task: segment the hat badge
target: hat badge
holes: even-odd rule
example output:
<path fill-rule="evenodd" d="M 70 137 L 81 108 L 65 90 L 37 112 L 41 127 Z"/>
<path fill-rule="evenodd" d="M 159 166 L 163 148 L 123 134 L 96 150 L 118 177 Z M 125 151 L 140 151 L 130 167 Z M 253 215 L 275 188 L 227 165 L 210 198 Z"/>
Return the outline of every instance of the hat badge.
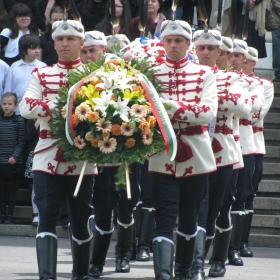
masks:
<path fill-rule="evenodd" d="M 170 25 L 170 29 L 175 30 L 177 29 L 177 25 L 175 23 L 171 23 Z"/>
<path fill-rule="evenodd" d="M 67 23 L 63 23 L 61 27 L 63 31 L 64 30 L 67 30 L 69 27 Z"/>

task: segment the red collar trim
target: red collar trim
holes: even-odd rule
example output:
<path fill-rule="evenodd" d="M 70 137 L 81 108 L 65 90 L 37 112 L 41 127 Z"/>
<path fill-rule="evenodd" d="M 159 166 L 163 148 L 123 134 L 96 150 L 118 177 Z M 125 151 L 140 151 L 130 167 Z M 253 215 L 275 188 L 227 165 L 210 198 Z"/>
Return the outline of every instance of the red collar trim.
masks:
<path fill-rule="evenodd" d="M 176 61 L 172 60 L 167 57 L 166 56 L 166 60 L 165 62 L 168 66 L 173 68 L 176 69 L 181 68 L 188 64 L 189 60 L 188 56 L 185 56 L 185 57 L 178 61 Z"/>
<path fill-rule="evenodd" d="M 81 64 L 81 59 L 80 58 L 70 61 L 64 61 L 60 59 L 59 58 L 57 64 L 58 66 L 58 67 L 69 70 L 77 67 L 81 65 L 82 63 Z"/>

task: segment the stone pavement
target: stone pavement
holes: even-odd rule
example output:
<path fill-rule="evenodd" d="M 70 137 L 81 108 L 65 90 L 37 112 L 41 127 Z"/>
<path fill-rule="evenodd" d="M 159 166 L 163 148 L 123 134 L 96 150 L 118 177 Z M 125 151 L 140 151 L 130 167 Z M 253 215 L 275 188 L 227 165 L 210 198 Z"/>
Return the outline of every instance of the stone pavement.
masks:
<path fill-rule="evenodd" d="M 0 280 L 27 280 L 38 279 L 35 244 L 35 237 L 0 236 Z M 243 258 L 245 265 L 242 267 L 227 266 L 227 272 L 224 280 L 280 280 L 279 266 L 280 262 L 280 248 L 252 247 L 254 254 L 254 258 Z M 152 261 L 146 262 L 141 262 L 131 261 L 131 272 L 123 274 L 114 272 L 114 247 L 117 241 L 112 241 L 104 270 L 104 275 L 99 279 L 141 279 L 150 280 L 154 279 L 153 269 L 153 265 Z M 57 268 L 58 276 L 57 280 L 71 279 L 71 256 L 69 240 L 66 238 L 60 238 L 58 245 L 58 263 Z M 206 268 L 206 276 L 208 273 L 209 265 L 207 263 Z M 210 280 L 215 278 L 206 278 Z"/>

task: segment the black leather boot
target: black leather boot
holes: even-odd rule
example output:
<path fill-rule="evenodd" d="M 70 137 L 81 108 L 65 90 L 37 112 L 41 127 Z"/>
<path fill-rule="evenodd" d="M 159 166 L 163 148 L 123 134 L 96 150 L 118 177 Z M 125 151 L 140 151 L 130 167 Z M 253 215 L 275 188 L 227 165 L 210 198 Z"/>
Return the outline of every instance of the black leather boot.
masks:
<path fill-rule="evenodd" d="M 253 253 L 250 248 L 249 249 L 248 243 L 250 232 L 252 221 L 253 216 L 253 212 L 247 212 L 245 216 L 245 220 L 244 224 L 243 233 L 240 246 L 240 256 L 245 257 L 253 257 Z"/>
<path fill-rule="evenodd" d="M 89 269 L 89 276 L 93 277 L 94 278 L 99 278 L 102 274 L 104 265 L 105 265 L 106 256 L 110 245 L 111 239 L 114 229 L 114 227 L 111 231 L 107 232 L 100 232 L 97 228 L 95 231 L 93 236 L 91 253 L 91 257 Z"/>
<path fill-rule="evenodd" d="M 129 257 L 130 260 L 136 260 L 137 250 L 139 235 L 141 224 L 142 205 L 140 202 L 139 204 L 137 204 L 134 211 L 133 212 L 134 223 L 133 226 L 133 237 L 132 244 L 131 253 Z"/>
<path fill-rule="evenodd" d="M 177 280 L 189 280 L 191 279 L 192 267 L 193 260 L 195 247 L 196 237 L 193 237 L 188 240 L 187 241 L 186 237 L 181 235 L 177 232 L 176 248 L 175 261 L 175 275 L 174 279 Z"/>
<path fill-rule="evenodd" d="M 192 271 L 192 275 L 191 280 L 203 280 L 205 275 L 204 270 L 205 249 L 206 239 L 206 233 L 202 230 L 198 230 L 196 238 L 195 249 L 194 253 Z"/>
<path fill-rule="evenodd" d="M 119 221 L 118 220 L 117 239 L 117 243 L 115 247 L 116 262 L 116 266 L 115 271 L 118 272 L 130 272 L 129 257 L 131 254 L 132 241 L 133 233 L 133 224 L 129 225 L 124 225 L 119 223 Z"/>
<path fill-rule="evenodd" d="M 39 279 L 42 280 L 56 279 L 57 254 L 57 239 L 56 235 L 45 232 L 41 232 L 43 233 L 39 233 L 36 237 L 36 245 L 37 259 L 39 271 Z"/>
<path fill-rule="evenodd" d="M 136 260 L 141 261 L 149 261 L 150 259 L 150 242 L 154 226 L 154 218 L 155 212 L 153 208 L 148 209 L 147 208 L 143 209 L 142 208 L 141 221 L 141 225 L 139 235 L 138 243 Z"/>
<path fill-rule="evenodd" d="M 204 261 L 206 258 L 210 248 L 213 241 L 212 237 L 211 239 L 206 239 L 205 246 L 205 250 Z"/>
<path fill-rule="evenodd" d="M 153 260 L 154 264 L 155 280 L 172 280 L 173 278 L 173 264 L 174 246 L 171 240 L 170 241 L 170 242 L 164 239 L 157 238 L 153 243 Z"/>
<path fill-rule="evenodd" d="M 78 240 L 73 237 L 72 244 L 72 255 L 73 263 L 72 276 L 72 280 L 78 280 L 87 279 L 89 267 L 90 251 L 90 247 L 92 236 L 87 240 Z"/>
<path fill-rule="evenodd" d="M 225 264 L 225 263 L 227 259 L 228 250 L 231 236 L 231 229 L 220 231 L 216 229 L 214 240 L 212 255 L 209 261 L 209 264 L 211 264 L 211 268 L 210 268 L 208 276 L 211 277 L 224 277 L 226 271 Z"/>
<path fill-rule="evenodd" d="M 236 213 L 232 214 L 231 215 L 233 228 L 232 229 L 231 239 L 230 242 L 228 254 L 228 260 L 230 265 L 239 266 L 243 266 L 243 262 L 239 254 L 239 249 L 243 232 L 244 221 L 245 219 L 245 215 L 239 215 L 239 213 L 235 214 Z"/>

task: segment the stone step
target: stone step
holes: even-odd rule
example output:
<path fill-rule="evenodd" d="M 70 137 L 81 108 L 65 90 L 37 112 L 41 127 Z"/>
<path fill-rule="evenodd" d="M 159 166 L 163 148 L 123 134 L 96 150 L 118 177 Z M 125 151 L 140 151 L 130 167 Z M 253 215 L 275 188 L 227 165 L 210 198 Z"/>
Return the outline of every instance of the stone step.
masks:
<path fill-rule="evenodd" d="M 264 162 L 263 168 L 264 166 L 263 173 L 265 175 L 275 175 L 273 176 L 278 175 L 276 176 L 280 175 L 280 163 L 275 162 L 271 163 L 267 162 Z"/>
<path fill-rule="evenodd" d="M 272 235 L 266 234 L 252 233 L 251 235 L 250 233 L 249 244 L 250 246 L 254 246 L 269 247 L 280 247 L 280 235 Z"/>
<path fill-rule="evenodd" d="M 258 193 L 276 193 L 280 194 L 280 181 L 274 180 L 262 180 L 260 183 L 260 187 L 258 191 Z"/>
<path fill-rule="evenodd" d="M 254 214 L 253 217 L 251 232 L 254 233 L 260 233 L 274 235 L 280 235 L 280 215 L 268 215 Z"/>
<path fill-rule="evenodd" d="M 280 98 L 278 97 L 274 97 L 271 107 L 269 112 L 271 112 L 271 109 L 275 109 L 275 108 L 279 109 L 280 107 Z"/>
<path fill-rule="evenodd" d="M 37 234 L 37 227 L 30 225 L 13 224 L 13 225 L 0 224 L 0 236 L 24 236 L 35 237 Z M 66 229 L 62 229 L 62 227 L 58 226 L 56 228 L 56 232 L 58 237 L 68 238 L 69 237 L 68 230 Z"/>
<path fill-rule="evenodd" d="M 275 82 L 273 83 L 274 85 L 274 93 L 276 97 L 280 92 L 280 82 Z"/>
<path fill-rule="evenodd" d="M 269 112 L 266 116 L 264 120 L 264 124 L 265 128 L 275 128 L 280 129 L 280 125 L 279 121 L 280 117 L 280 113 L 271 113 Z"/>
<path fill-rule="evenodd" d="M 271 80 L 275 79 L 274 78 L 274 71 L 271 69 L 266 69 L 256 68 L 254 71 L 255 75 L 261 78 L 265 78 Z"/>
<path fill-rule="evenodd" d="M 271 215 L 280 215 L 280 198 L 274 197 L 256 197 L 254 200 L 254 210 L 256 214 Z"/>
<path fill-rule="evenodd" d="M 280 146 L 280 133 L 279 129 L 273 128 L 269 128 L 270 125 L 266 125 L 265 123 L 264 135 L 266 146 Z"/>
<path fill-rule="evenodd" d="M 280 147 L 278 146 L 266 146 L 266 153 L 265 158 L 280 158 Z"/>

